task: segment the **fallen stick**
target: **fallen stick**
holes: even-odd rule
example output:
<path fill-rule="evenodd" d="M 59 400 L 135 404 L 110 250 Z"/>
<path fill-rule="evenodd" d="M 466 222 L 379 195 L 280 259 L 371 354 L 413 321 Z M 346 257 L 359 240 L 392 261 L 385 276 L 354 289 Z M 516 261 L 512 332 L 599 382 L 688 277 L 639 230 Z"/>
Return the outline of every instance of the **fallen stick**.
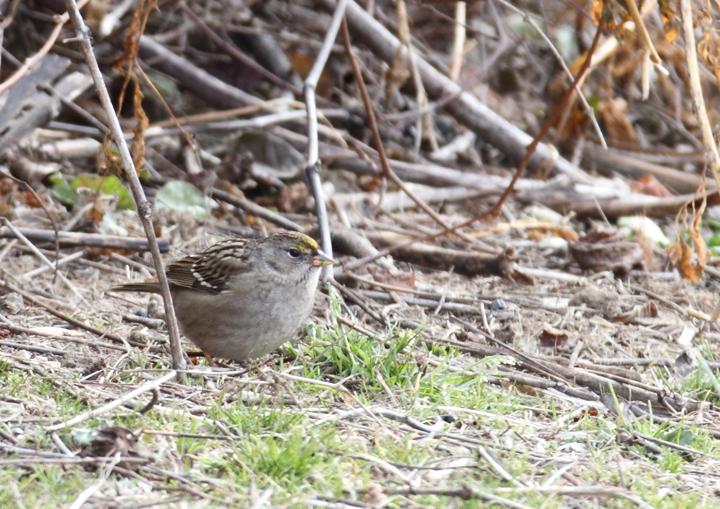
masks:
<path fill-rule="evenodd" d="M 90 345 L 94 347 L 100 347 L 125 352 L 127 352 L 127 348 L 107 343 L 102 343 L 84 338 L 49 333 L 41 329 L 20 327 L 3 323 L 0 323 L 0 329 L 8 330 L 14 333 L 19 334 L 33 335 L 53 340 L 70 342 L 72 343 Z M 37 351 L 43 353 L 51 353 L 57 355 L 65 355 L 67 351 L 41 347 L 30 344 L 15 344 L 2 341 L 0 345 L 9 346 L 30 351 Z"/>
<path fill-rule="evenodd" d="M 666 198 L 658 198 L 653 196 L 633 194 L 626 197 L 590 199 L 584 198 L 574 191 L 563 195 L 562 190 L 555 194 L 545 191 L 544 197 L 541 193 L 527 192 L 516 193 L 517 200 L 528 203 L 539 203 L 560 213 L 574 212 L 578 217 L 609 218 L 615 219 L 622 216 L 639 215 L 650 217 L 664 217 L 677 213 L 678 209 L 688 205 L 694 201 L 697 205 L 702 199 L 704 194 L 688 194 Z M 708 200 L 708 206 L 716 205 L 719 197 L 718 192 L 715 190 L 705 193 Z"/>
<path fill-rule="evenodd" d="M 80 423 L 107 413 L 142 394 L 153 390 L 172 379 L 176 376 L 176 372 L 171 370 L 161 377 L 146 383 L 139 387 L 121 396 L 105 405 L 80 414 L 64 422 L 45 427 L 45 431 L 55 431 L 63 428 L 75 426 Z"/>
<path fill-rule="evenodd" d="M 249 214 L 257 216 L 270 222 L 289 230 L 302 232 L 303 228 L 298 224 L 251 201 L 244 198 L 238 197 L 217 189 L 213 189 L 211 195 L 214 199 L 228 203 L 244 211 Z"/>
<path fill-rule="evenodd" d="M 166 47 L 147 36 L 140 38 L 139 54 L 142 59 L 152 63 L 153 68 L 169 75 L 180 82 L 184 86 L 211 105 L 223 109 L 260 104 L 261 100 L 213 76 L 182 57 L 170 51 Z"/>
<path fill-rule="evenodd" d="M 416 63 L 428 95 L 436 99 L 456 97 L 444 106 L 446 111 L 488 143 L 496 147 L 516 162 L 521 161 L 526 154 L 526 148 L 532 141 L 532 137 L 490 109 L 471 93 L 466 91 L 433 67 L 416 53 Z M 398 39 L 354 1 L 348 1 L 346 18 L 353 35 L 372 50 L 374 54 L 389 64 L 394 62 L 401 44 Z M 562 157 L 558 157 L 556 151 L 548 145 L 541 142 L 532 158 L 528 168 L 535 169 L 551 166 L 553 170 L 567 175 L 577 182 L 591 183 L 592 179 L 588 174 Z M 326 11 L 334 11 L 337 4 L 337 0 L 316 0 Z"/>
<path fill-rule="evenodd" d="M 488 254 L 471 251 L 465 251 L 443 248 L 418 242 L 411 245 L 393 250 L 393 257 L 399 260 L 438 270 L 449 270 L 452 266 L 456 272 L 471 276 L 478 275 L 495 275 L 506 277 L 512 274 L 514 265 L 512 258 L 512 250 L 498 254 Z M 372 232 L 366 231 L 366 235 L 376 248 L 387 247 L 410 238 L 386 232 Z"/>
<path fill-rule="evenodd" d="M 615 172 L 637 179 L 649 174 L 680 193 L 692 193 L 701 186 L 702 176 L 644 160 L 638 157 L 632 151 L 624 151 L 616 149 L 606 150 L 589 143 L 585 150 L 584 159 L 589 167 L 596 166 L 602 173 L 611 177 Z M 714 187 L 708 184 L 707 188 Z"/>
<path fill-rule="evenodd" d="M 92 333 L 102 338 L 106 338 L 116 343 L 125 345 L 126 343 L 136 347 L 144 348 L 149 345 L 128 338 L 127 340 L 114 333 L 102 330 L 82 322 L 71 317 L 66 313 L 58 310 L 47 304 L 39 298 L 4 280 L 0 279 L 0 289 L 4 288 L 12 292 L 17 293 L 30 302 L 46 310 L 55 316 L 69 323 L 74 326 Z"/>
<path fill-rule="evenodd" d="M 110 235 L 75 232 L 58 232 L 58 238 L 61 245 L 70 246 L 100 247 L 112 249 L 120 249 L 138 251 L 149 251 L 148 241 L 144 238 L 126 237 Z M 26 238 L 34 242 L 54 242 L 55 238 L 55 231 L 30 228 L 17 228 Z M 16 238 L 15 234 L 7 227 L 2 227 L 0 230 L 0 238 Z M 169 252 L 169 244 L 167 240 L 163 239 L 158 239 L 158 245 L 161 252 Z"/>

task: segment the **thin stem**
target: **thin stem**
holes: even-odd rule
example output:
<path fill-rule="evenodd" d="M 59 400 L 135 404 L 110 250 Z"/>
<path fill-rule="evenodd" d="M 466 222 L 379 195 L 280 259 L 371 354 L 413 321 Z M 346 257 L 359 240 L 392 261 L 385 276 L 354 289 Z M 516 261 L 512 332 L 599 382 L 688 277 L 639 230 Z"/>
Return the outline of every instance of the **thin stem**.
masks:
<path fill-rule="evenodd" d="M 447 231 L 455 230 L 454 233 L 464 240 L 476 245 L 476 241 L 463 233 L 456 230 L 441 217 L 409 188 L 405 184 L 391 169 L 382 142 L 372 106 L 372 102 L 365 86 L 361 71 L 352 51 L 349 32 L 347 22 L 343 19 L 342 29 L 343 41 L 344 47 L 352 68 L 365 108 L 369 128 L 370 127 L 379 157 L 384 176 L 395 184 L 427 214 Z"/>
<path fill-rule="evenodd" d="M 144 193 L 131 155 L 97 61 L 93 51 L 89 29 L 85 24 L 75 0 L 66 0 L 67 8 L 76 30 L 79 43 L 86 58 L 87 65 L 95 83 L 98 96 L 103 107 L 107 114 L 110 132 L 121 157 L 123 170 L 132 192 L 137 208 L 138 216 L 144 228 L 156 270 L 164 303 L 174 370 L 184 370 L 186 366 L 184 355 L 180 345 L 179 332 L 171 295 L 152 221 L 152 207 Z"/>
<path fill-rule="evenodd" d="M 304 95 L 306 103 L 308 128 L 308 157 L 306 171 L 315 201 L 318 224 L 322 247 L 325 254 L 332 258 L 333 254 L 329 222 L 322 188 L 322 184 L 318 170 L 320 166 L 318 144 L 318 127 L 315 91 L 322 71 L 329 56 L 344 16 L 347 0 L 340 0 L 335 10 L 331 24 L 328 30 L 322 47 L 316 59 L 315 63 L 304 84 Z M 322 277 L 323 282 L 333 278 L 333 268 L 331 264 L 323 268 Z"/>

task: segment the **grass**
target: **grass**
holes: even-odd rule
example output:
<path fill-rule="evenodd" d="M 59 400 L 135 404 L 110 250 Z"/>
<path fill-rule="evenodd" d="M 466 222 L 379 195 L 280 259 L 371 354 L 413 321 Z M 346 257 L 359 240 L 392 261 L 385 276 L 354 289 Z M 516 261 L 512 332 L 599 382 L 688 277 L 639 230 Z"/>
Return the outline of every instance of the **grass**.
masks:
<path fill-rule="evenodd" d="M 660 508 L 715 508 L 717 501 L 698 490 L 687 490 L 687 480 L 718 457 L 718 441 L 691 423 L 653 425 L 648 419 L 620 418 L 607 412 L 586 410 L 573 419 L 562 419 L 577 407 L 559 397 L 488 383 L 488 377 L 507 365 L 507 357 L 471 358 L 451 348 L 424 345 L 421 332 L 391 328 L 381 337 L 369 337 L 346 326 L 308 326 L 307 340 L 286 345 L 285 356 L 274 365 L 255 367 L 247 377 L 208 378 L 192 377 L 188 387 L 175 386 L 172 395 L 164 393 L 159 406 L 142 415 L 123 407 L 80 425 L 90 429 L 114 426 L 167 433 L 142 436 L 141 442 L 153 455 L 155 469 L 140 469 L 138 478 L 112 472 L 92 500 L 120 499 L 120 507 L 139 507 L 149 503 L 173 507 L 180 499 L 197 501 L 199 492 L 211 496 L 210 506 L 246 506 L 266 495 L 273 506 L 302 507 L 343 500 L 382 502 L 388 507 L 407 507 L 410 502 L 431 507 L 447 506 L 451 498 L 442 494 L 465 486 L 477 492 L 492 493 L 528 507 L 560 508 L 593 506 L 592 499 L 606 507 L 635 507 L 634 502 L 616 497 L 591 497 L 584 502 L 547 493 L 508 490 L 516 485 L 530 487 L 557 483 L 563 470 L 581 485 L 623 487 L 647 503 Z M 58 369 L 53 375 L 13 369 L 6 363 L 0 366 L 0 401 L 25 403 L 22 416 L 10 416 L 0 430 L 22 438 L 20 446 L 59 453 L 50 435 L 44 432 L 41 424 L 66 419 L 106 401 L 90 389 L 119 392 L 117 387 L 79 383 L 80 369 Z M 101 472 L 76 465 L 45 464 L 32 460 L 0 468 L 0 507 L 67 507 L 85 490 L 97 483 Z M 134 387 L 157 374 L 141 370 L 158 368 L 157 362 L 134 353 L 109 382 Z M 694 457 L 665 446 L 650 451 L 640 443 L 617 443 L 620 430 L 660 438 L 701 452 Z M 439 434 L 429 434 L 401 421 L 409 415 L 421 426 L 438 426 Z M 461 507 L 488 507 L 488 502 L 473 496 L 467 500 L 455 499 Z M 684 391 L 704 390 L 702 378 L 686 380 Z M 72 430 L 61 430 L 57 435 L 72 449 Z M 423 493 L 418 495 L 392 494 L 409 487 Z M 503 479 L 500 467 L 514 479 Z M 482 453 L 492 454 L 494 467 Z"/>

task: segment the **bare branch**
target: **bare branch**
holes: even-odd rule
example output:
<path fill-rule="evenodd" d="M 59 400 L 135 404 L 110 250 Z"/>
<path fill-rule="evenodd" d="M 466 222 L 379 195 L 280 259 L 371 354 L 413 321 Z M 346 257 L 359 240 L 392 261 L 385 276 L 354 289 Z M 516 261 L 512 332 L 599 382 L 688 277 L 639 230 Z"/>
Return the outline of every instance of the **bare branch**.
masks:
<path fill-rule="evenodd" d="M 102 75 L 93 51 L 89 29 L 85 24 L 75 0 L 66 0 L 66 5 L 76 30 L 79 41 L 89 69 L 95 83 L 100 101 L 107 114 L 112 137 L 117 147 L 121 157 L 123 170 L 132 192 L 137 208 L 139 218 L 145 231 L 161 288 L 166 316 L 174 369 L 184 370 L 186 366 L 184 355 L 180 344 L 179 333 L 168 282 L 165 272 L 152 221 L 152 207 L 147 199 L 140 183 L 136 169 Z"/>
<path fill-rule="evenodd" d="M 322 188 L 322 184 L 318 170 L 320 163 L 318 155 L 318 141 L 317 112 L 315 98 L 315 91 L 322 71 L 328 58 L 342 21 L 344 17 L 347 0 L 339 0 L 331 24 L 328 30 L 322 47 L 316 59 L 313 67 L 304 84 L 304 94 L 306 102 L 308 129 L 308 157 L 306 170 L 315 202 L 318 225 L 323 251 L 332 258 L 333 254 L 328 216 Z M 331 264 L 323 268 L 322 278 L 325 282 L 333 277 L 333 268 Z"/>

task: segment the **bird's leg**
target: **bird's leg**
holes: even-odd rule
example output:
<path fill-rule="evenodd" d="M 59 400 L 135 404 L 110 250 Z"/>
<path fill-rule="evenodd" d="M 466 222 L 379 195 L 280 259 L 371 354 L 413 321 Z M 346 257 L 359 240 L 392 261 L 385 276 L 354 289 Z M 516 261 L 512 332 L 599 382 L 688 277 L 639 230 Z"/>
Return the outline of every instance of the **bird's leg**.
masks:
<path fill-rule="evenodd" d="M 218 367 L 218 365 L 214 360 L 213 358 L 207 351 L 203 350 L 202 351 L 203 354 L 207 360 L 210 367 Z"/>

